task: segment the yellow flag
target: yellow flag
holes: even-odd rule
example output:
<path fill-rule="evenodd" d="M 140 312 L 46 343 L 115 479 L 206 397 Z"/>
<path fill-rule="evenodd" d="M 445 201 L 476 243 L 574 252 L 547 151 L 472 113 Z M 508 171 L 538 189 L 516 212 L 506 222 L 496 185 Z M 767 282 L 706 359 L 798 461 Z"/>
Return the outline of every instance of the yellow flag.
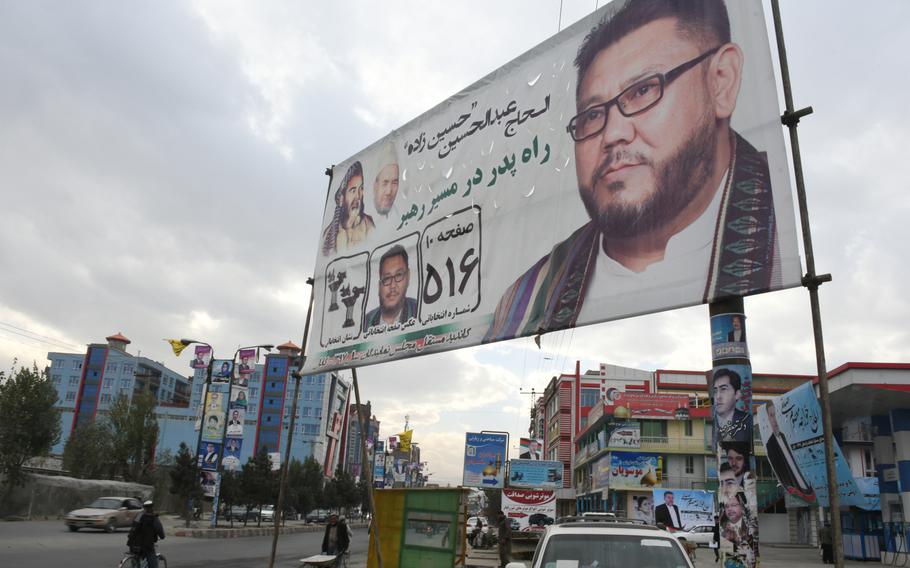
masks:
<path fill-rule="evenodd" d="M 413 430 L 409 430 L 398 434 L 399 442 L 398 449 L 402 452 L 409 452 L 410 450 L 412 434 Z"/>
<path fill-rule="evenodd" d="M 165 341 L 169 342 L 175 355 L 179 357 L 184 349 L 188 346 L 178 339 L 165 339 Z"/>

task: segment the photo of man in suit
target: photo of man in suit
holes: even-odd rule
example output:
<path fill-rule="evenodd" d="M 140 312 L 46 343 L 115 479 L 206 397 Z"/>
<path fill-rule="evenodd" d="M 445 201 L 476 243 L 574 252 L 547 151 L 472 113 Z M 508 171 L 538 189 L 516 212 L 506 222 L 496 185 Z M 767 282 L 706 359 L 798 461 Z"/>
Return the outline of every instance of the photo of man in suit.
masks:
<path fill-rule="evenodd" d="M 778 423 L 776 409 L 773 401 L 768 401 L 765 406 L 771 434 L 764 443 L 770 465 L 781 484 L 788 492 L 796 494 L 807 500 L 814 500 L 814 490 L 802 474 L 785 436 L 780 430 Z"/>
<path fill-rule="evenodd" d="M 527 451 L 521 453 L 519 456 L 520 459 L 536 460 L 540 460 L 540 445 L 537 439 L 528 439 Z"/>
<path fill-rule="evenodd" d="M 712 383 L 714 422 L 718 441 L 728 441 L 749 442 L 752 436 L 752 414 L 736 408 L 736 403 L 742 399 L 742 376 L 732 369 L 721 367 L 714 371 Z"/>
<path fill-rule="evenodd" d="M 746 335 L 741 316 L 733 315 L 731 321 L 732 328 L 728 335 L 728 342 L 746 342 Z"/>
<path fill-rule="evenodd" d="M 664 503 L 655 507 L 655 523 L 663 523 L 668 529 L 682 529 L 682 524 L 679 509 L 674 503 L 674 495 L 672 491 L 666 491 L 663 497 Z"/>

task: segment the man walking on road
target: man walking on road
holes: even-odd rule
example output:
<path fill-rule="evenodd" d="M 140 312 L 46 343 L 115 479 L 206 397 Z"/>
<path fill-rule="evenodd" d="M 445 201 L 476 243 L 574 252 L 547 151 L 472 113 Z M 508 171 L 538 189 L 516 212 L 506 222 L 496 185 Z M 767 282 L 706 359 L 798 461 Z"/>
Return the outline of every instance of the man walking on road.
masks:
<path fill-rule="evenodd" d="M 823 527 L 819 529 L 819 540 L 822 551 L 822 559 L 824 564 L 834 564 L 833 553 L 833 540 L 832 531 L 830 527 L 830 523 L 826 521 Z"/>
<path fill-rule="evenodd" d="M 500 561 L 500 568 L 505 568 L 508 563 L 511 562 L 511 544 L 512 532 L 510 523 L 504 512 L 500 510 L 497 515 L 498 543 L 498 549 Z"/>

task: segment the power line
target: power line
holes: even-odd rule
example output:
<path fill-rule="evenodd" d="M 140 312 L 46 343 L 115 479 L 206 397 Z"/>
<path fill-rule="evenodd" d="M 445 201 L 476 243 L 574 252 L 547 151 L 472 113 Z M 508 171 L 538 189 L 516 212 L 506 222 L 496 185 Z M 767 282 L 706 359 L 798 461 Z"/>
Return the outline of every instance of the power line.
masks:
<path fill-rule="evenodd" d="M 45 339 L 58 344 L 72 348 L 81 349 L 82 346 L 77 345 L 32 331 L 24 328 L 19 327 L 4 321 L 0 321 L 0 325 L 15 329 L 32 335 L 36 337 Z"/>
<path fill-rule="evenodd" d="M 11 329 L 0 328 L 0 332 L 3 332 L 16 335 L 32 341 L 58 348 L 63 347 L 69 348 L 71 347 L 64 344 L 46 340 L 35 337 L 22 333 L 15 331 Z"/>

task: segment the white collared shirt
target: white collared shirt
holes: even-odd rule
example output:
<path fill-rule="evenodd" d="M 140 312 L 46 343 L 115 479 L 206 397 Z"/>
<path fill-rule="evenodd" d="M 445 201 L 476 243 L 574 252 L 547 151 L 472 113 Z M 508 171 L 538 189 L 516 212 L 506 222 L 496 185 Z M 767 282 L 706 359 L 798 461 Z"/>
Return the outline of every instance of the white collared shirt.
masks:
<path fill-rule="evenodd" d="M 714 240 L 716 224 L 729 171 L 723 177 L 708 207 L 694 222 L 670 238 L 667 244 L 663 260 L 651 264 L 643 272 L 634 272 L 608 256 L 604 251 L 601 243 L 590 284 L 577 320 L 578 324 L 600 321 L 606 312 L 621 317 L 654 311 L 655 306 L 664 306 L 668 309 L 701 303 L 703 299 Z"/>

